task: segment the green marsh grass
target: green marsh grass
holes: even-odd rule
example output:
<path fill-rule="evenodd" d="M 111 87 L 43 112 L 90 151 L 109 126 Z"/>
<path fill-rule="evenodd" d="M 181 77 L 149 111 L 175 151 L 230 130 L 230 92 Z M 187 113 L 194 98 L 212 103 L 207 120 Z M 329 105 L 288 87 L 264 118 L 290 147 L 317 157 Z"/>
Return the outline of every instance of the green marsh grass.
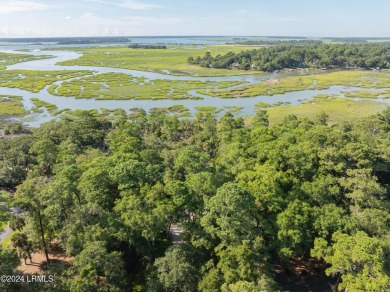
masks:
<path fill-rule="evenodd" d="M 22 101 L 22 97 L 18 96 L 0 95 L 0 117 L 3 116 L 14 116 L 12 115 L 19 116 L 23 116 L 27 114 L 28 114 L 28 112 L 24 107 Z"/>
<path fill-rule="evenodd" d="M 345 97 L 356 98 L 357 98 L 376 99 L 381 97 L 386 98 L 390 98 L 390 90 L 380 91 L 373 92 L 371 91 L 367 91 L 361 90 L 363 91 L 359 91 L 345 92 L 344 95 Z"/>
<path fill-rule="evenodd" d="M 56 105 L 46 102 L 37 98 L 31 98 L 30 100 L 32 101 L 35 107 L 35 109 L 33 109 L 33 111 L 38 112 L 43 112 L 42 109 L 42 108 L 46 108 L 46 109 L 49 113 L 53 115 L 61 113 L 63 111 L 58 111 L 58 109 Z M 39 111 L 40 110 L 42 111 Z"/>
<path fill-rule="evenodd" d="M 189 81 L 171 80 L 160 79 L 154 80 L 147 80 L 141 76 L 141 78 L 122 73 L 104 73 L 71 80 L 65 81 L 60 85 L 54 84 L 48 88 L 48 92 L 53 95 L 79 98 L 94 99 L 116 100 L 131 99 L 151 99 L 155 100 L 162 99 L 170 99 L 174 100 L 187 99 L 201 99 L 201 97 L 194 96 L 188 93 L 189 90 L 195 90 L 199 88 L 211 89 L 214 88 L 225 88 L 242 84 L 240 81 L 231 81 L 207 82 L 194 80 Z"/>
<path fill-rule="evenodd" d="M 44 56 L 36 56 L 28 54 L 24 54 L 8 53 L 0 52 L 0 70 L 4 70 L 7 66 L 19 63 L 36 60 L 45 59 L 53 57 L 48 55 Z"/>
<path fill-rule="evenodd" d="M 224 106 L 224 109 L 228 112 L 232 113 L 233 114 L 238 114 L 242 111 L 243 107 L 237 106 Z"/>
<path fill-rule="evenodd" d="M 222 69 L 204 68 L 197 65 L 192 65 L 187 63 L 188 57 L 198 56 L 202 56 L 209 51 L 212 55 L 225 54 L 230 51 L 235 52 L 240 52 L 249 48 L 243 46 L 225 45 L 204 46 L 196 45 L 176 45 L 172 46 L 167 46 L 167 49 L 157 49 L 153 50 L 145 49 L 130 49 L 126 47 L 114 47 L 74 48 L 73 50 L 83 53 L 83 56 L 77 59 L 66 61 L 58 64 L 70 66 L 77 65 L 120 68 L 147 71 L 166 74 L 177 75 L 206 76 L 226 76 L 250 74 L 254 74 L 254 71 L 232 70 Z"/>
<path fill-rule="evenodd" d="M 264 108 L 268 108 L 273 106 L 271 104 L 262 102 L 259 102 L 254 105 L 257 107 Z"/>
<path fill-rule="evenodd" d="M 263 82 L 251 84 L 245 84 L 230 90 L 211 90 L 206 93 L 203 91 L 197 91 L 200 93 L 204 93 L 212 96 L 224 98 L 231 98 L 250 97 L 262 95 L 269 96 L 276 94 L 281 94 L 294 91 L 313 90 L 328 89 L 332 86 L 345 86 L 350 87 L 373 88 L 381 89 L 390 87 L 390 76 L 387 74 L 379 72 L 365 71 L 340 71 L 338 72 L 326 73 L 320 74 L 288 77 L 279 79 L 277 83 L 270 84 L 266 82 Z M 386 91 L 387 96 L 390 94 Z"/>
<path fill-rule="evenodd" d="M 16 88 L 29 91 L 35 93 L 37 93 L 47 86 L 57 81 L 66 80 L 72 78 L 81 77 L 92 73 L 89 71 L 71 71 L 67 70 L 51 71 L 25 70 L 8 70 L 6 71 L 0 71 L 0 87 Z"/>
<path fill-rule="evenodd" d="M 223 108 L 219 108 L 212 106 L 198 106 L 194 108 L 199 112 L 203 113 L 207 112 L 208 113 L 217 114 L 223 111 L 224 110 Z"/>
<path fill-rule="evenodd" d="M 383 110 L 387 107 L 387 104 L 368 100 L 351 100 L 343 98 L 334 98 L 330 99 L 322 99 L 310 100 L 303 104 L 295 106 L 276 107 L 266 110 L 268 111 L 270 123 L 274 124 L 283 120 L 285 116 L 293 114 L 299 117 L 313 118 L 323 112 L 329 115 L 329 123 L 333 124 L 343 121 L 350 121 L 369 116 Z"/>

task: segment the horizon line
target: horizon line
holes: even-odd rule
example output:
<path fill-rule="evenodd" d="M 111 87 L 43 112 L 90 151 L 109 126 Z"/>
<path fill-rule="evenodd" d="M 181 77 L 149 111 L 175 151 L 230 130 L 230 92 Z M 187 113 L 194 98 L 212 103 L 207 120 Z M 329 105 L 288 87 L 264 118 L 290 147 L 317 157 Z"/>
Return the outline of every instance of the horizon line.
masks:
<path fill-rule="evenodd" d="M 278 38 L 285 38 L 308 39 L 312 38 L 323 39 L 332 39 L 347 38 L 370 39 L 390 39 L 390 36 L 382 36 L 378 37 L 374 36 L 308 36 L 286 35 L 102 35 L 100 36 L 44 36 L 46 37 L 40 36 L 35 37 L 33 36 L 29 37 L 23 36 L 14 36 L 0 37 L 0 41 L 2 39 L 47 39 L 58 38 L 62 39 L 71 38 L 163 38 L 178 37 L 182 38 L 203 37 L 213 37 L 217 38 L 230 37 L 250 37 L 255 38 L 255 37 Z"/>

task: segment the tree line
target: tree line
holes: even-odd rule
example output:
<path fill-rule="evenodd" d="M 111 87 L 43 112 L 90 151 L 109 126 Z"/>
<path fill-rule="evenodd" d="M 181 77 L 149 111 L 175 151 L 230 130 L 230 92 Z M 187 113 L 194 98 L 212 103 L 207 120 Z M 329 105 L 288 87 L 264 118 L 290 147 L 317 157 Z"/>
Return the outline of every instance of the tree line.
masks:
<path fill-rule="evenodd" d="M 390 42 L 341 44 L 327 44 L 316 41 L 307 43 L 308 42 L 296 42 L 284 42 L 278 45 L 262 48 L 243 51 L 239 53 L 230 52 L 224 55 L 220 55 L 212 56 L 210 52 L 206 52 L 204 56 L 190 57 L 187 60 L 189 64 L 194 64 L 210 68 L 238 68 L 242 70 L 256 70 L 270 72 L 277 70 L 299 68 L 331 68 L 335 69 L 356 68 L 369 69 L 373 68 L 390 69 Z"/>
<path fill-rule="evenodd" d="M 143 44 L 131 44 L 127 47 L 129 48 L 136 49 L 167 49 L 166 45 L 159 45 Z"/>
<path fill-rule="evenodd" d="M 233 38 L 233 42 L 229 42 L 226 44 L 231 44 L 249 46 L 277 46 L 283 44 L 303 45 L 308 44 L 317 44 L 319 45 L 323 43 L 321 40 L 310 40 L 306 39 L 296 40 L 285 40 L 277 39 L 273 40 L 269 39 L 261 40 L 250 40 L 243 38 Z"/>
<path fill-rule="evenodd" d="M 327 264 L 326 270 L 319 272 L 339 277 L 338 289 L 352 291 L 386 291 L 390 286 L 389 187 L 390 179 L 390 110 L 355 122 L 328 125 L 326 113 L 311 120 L 288 116 L 280 123 L 269 126 L 267 111 L 258 111 L 249 124 L 227 112 L 220 120 L 210 113 L 198 113 L 194 119 L 180 119 L 160 111 L 147 114 L 141 109 L 129 116 L 123 111 L 117 111 L 111 120 L 86 112 L 44 124 L 30 133 L 0 141 L 0 186 L 17 190 L 13 204 L 22 208 L 26 215 L 11 221 L 16 231 L 11 239 L 20 256 L 26 259 L 33 250 L 42 250 L 49 261 L 48 273 L 56 276 L 53 284 L 31 284 L 39 291 L 128 291 L 137 281 L 148 291 L 277 291 L 282 288 L 275 279 L 272 266 L 278 261 L 286 261 L 294 257 L 317 260 Z M 58 265 L 50 262 L 50 244 L 54 239 L 59 240 L 67 255 L 75 257 L 72 265 Z M 9 273 L 17 264 L 14 252 L 0 247 L 0 272 Z M 184 229 L 183 242 L 173 245 L 169 237 L 169 227 L 180 224 Z"/>

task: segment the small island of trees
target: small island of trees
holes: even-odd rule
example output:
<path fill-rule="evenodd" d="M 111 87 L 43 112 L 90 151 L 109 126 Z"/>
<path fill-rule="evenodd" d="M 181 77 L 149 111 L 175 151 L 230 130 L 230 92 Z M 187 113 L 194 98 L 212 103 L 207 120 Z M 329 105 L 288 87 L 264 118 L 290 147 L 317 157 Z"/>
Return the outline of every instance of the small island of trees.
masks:
<path fill-rule="evenodd" d="M 224 55 L 220 55 L 212 56 L 210 52 L 206 52 L 205 56 L 189 57 L 187 63 L 212 68 L 226 68 L 224 69 L 238 68 L 242 70 L 254 70 L 272 72 L 276 70 L 303 68 L 321 68 L 344 69 L 348 68 L 363 69 L 390 69 L 390 42 L 370 43 L 333 44 L 328 44 L 316 41 L 292 41 L 290 42 L 282 42 L 276 46 L 274 41 L 266 47 L 244 51 L 237 53 L 230 52 Z M 260 43 L 266 45 L 266 41 Z"/>
<path fill-rule="evenodd" d="M 127 47 L 129 48 L 136 49 L 167 49 L 166 45 L 160 45 L 144 44 L 131 44 Z"/>

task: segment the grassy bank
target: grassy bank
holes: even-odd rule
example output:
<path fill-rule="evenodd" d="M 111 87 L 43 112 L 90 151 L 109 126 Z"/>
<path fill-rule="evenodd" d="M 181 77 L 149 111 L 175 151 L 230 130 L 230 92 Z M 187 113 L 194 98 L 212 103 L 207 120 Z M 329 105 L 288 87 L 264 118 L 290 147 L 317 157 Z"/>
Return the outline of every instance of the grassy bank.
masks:
<path fill-rule="evenodd" d="M 21 116 L 25 115 L 28 113 L 25 109 L 22 102 L 22 97 L 18 96 L 2 95 L 0 95 L 0 117 L 3 116 L 14 116 L 12 115 Z"/>
<path fill-rule="evenodd" d="M 378 91 L 373 92 L 371 91 L 366 91 L 361 90 L 357 91 L 348 92 L 344 94 L 346 97 L 357 98 L 366 98 L 370 99 L 385 98 L 390 98 L 390 90 Z"/>
<path fill-rule="evenodd" d="M 283 120 L 287 116 L 292 114 L 298 117 L 313 118 L 324 112 L 329 116 L 329 123 L 331 124 L 338 123 L 342 121 L 351 121 L 374 114 L 383 110 L 388 106 L 387 104 L 374 101 L 364 100 L 359 101 L 339 98 L 332 98 L 330 99 L 314 99 L 297 106 L 291 106 L 279 107 L 268 109 L 269 119 L 271 124 L 274 124 Z"/>
<path fill-rule="evenodd" d="M 8 121 L 13 118 L 20 118 L 23 116 L 27 115 L 29 112 L 25 109 L 23 104 L 22 101 L 22 97 L 18 96 L 0 95 L 0 126 Z"/>
<path fill-rule="evenodd" d="M 46 55 L 48 56 L 36 56 L 28 54 L 5 53 L 1 52 L 0 51 L 0 70 L 4 70 L 7 66 L 19 63 L 36 60 L 45 59 L 52 57 L 53 56 Z"/>

